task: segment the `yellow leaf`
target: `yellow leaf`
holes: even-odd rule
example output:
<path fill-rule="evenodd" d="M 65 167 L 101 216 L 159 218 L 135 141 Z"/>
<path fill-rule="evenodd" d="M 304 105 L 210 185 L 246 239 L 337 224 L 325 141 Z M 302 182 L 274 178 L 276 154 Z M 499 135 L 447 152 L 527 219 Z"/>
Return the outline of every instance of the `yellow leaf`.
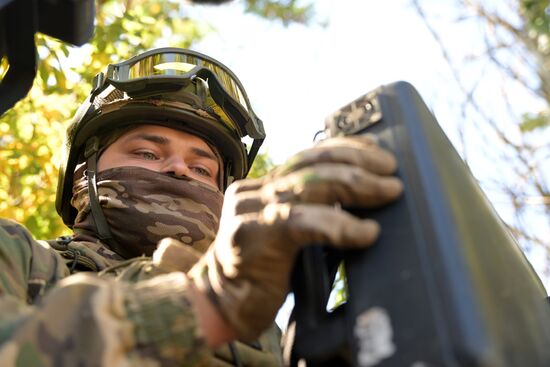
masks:
<path fill-rule="evenodd" d="M 48 155 L 50 151 L 48 147 L 44 145 L 41 145 L 37 150 L 36 152 L 38 156 L 43 156 Z"/>
<path fill-rule="evenodd" d="M 26 168 L 27 167 L 29 163 L 29 159 L 28 155 L 22 155 L 18 160 L 18 165 L 21 170 Z"/>

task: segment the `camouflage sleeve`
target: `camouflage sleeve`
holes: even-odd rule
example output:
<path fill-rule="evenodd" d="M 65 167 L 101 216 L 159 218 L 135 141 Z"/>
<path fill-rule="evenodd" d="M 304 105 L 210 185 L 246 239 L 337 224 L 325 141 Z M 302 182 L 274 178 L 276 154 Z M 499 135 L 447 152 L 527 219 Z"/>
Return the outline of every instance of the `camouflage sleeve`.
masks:
<path fill-rule="evenodd" d="M 186 295 L 187 279 L 182 273 L 171 273 L 133 284 L 98 277 L 93 274 L 80 273 L 62 279 L 34 304 L 29 303 L 27 288 L 33 261 L 38 260 L 33 257 L 34 246 L 39 246 L 23 228 L 11 222 L 0 220 L 0 366 L 129 366 L 137 365 L 156 366 L 203 366 L 210 352 L 198 330 L 196 319 Z M 55 261 L 55 256 L 51 255 L 50 261 Z M 52 277 L 63 274 L 54 272 Z"/>

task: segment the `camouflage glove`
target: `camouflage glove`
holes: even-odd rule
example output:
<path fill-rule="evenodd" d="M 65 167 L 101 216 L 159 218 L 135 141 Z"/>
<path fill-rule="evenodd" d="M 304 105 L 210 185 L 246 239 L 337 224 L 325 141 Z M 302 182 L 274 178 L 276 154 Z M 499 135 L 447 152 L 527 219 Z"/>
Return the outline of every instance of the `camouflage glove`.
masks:
<path fill-rule="evenodd" d="M 295 258 L 300 248 L 314 242 L 327 242 L 336 247 L 365 247 L 373 243 L 379 233 L 379 225 L 371 220 L 361 220 L 338 208 L 337 203 L 346 206 L 376 207 L 392 201 L 398 197 L 402 190 L 402 184 L 397 178 L 388 176 L 396 170 L 396 162 L 392 155 L 377 146 L 372 137 L 361 136 L 329 139 L 295 156 L 268 176 L 260 179 L 239 181 L 231 185 L 226 193 L 218 234 L 213 244 L 202 258 L 190 271 L 189 275 L 199 289 L 206 292 L 240 339 L 249 340 L 256 336 L 272 322 L 288 291 L 290 275 Z"/>
<path fill-rule="evenodd" d="M 188 272 L 192 267 L 199 260 L 202 255 L 202 253 L 196 249 L 173 238 L 165 238 L 160 241 L 157 248 L 152 256 L 152 263 L 157 266 L 167 271 L 173 271 Z"/>

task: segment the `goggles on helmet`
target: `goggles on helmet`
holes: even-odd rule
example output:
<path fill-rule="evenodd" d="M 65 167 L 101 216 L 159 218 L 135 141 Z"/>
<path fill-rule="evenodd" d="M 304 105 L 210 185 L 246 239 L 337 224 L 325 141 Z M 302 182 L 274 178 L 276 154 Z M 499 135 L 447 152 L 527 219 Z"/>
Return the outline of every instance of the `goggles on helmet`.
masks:
<path fill-rule="evenodd" d="M 241 138 L 247 136 L 253 139 L 265 139 L 265 134 L 261 120 L 255 115 L 242 85 L 235 75 L 227 67 L 216 60 L 197 52 L 175 48 L 159 48 L 141 54 L 121 63 L 109 65 L 106 73 L 99 73 L 94 80 L 93 98 L 110 84 L 127 93 L 130 97 L 137 98 L 174 91 L 188 85 L 194 78 L 199 77 L 207 81 L 210 94 L 215 103 L 221 110 L 216 111 L 228 128 L 235 131 Z"/>

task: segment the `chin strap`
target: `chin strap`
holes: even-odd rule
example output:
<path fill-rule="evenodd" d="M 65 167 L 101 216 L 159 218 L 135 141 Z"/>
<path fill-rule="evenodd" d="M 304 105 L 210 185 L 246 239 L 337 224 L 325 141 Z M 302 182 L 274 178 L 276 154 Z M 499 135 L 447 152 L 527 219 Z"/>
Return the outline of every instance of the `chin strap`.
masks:
<path fill-rule="evenodd" d="M 85 151 L 85 157 L 87 165 L 87 173 L 88 191 L 92 216 L 96 227 L 99 238 L 110 246 L 112 250 L 116 252 L 125 258 L 130 258 L 134 256 L 129 253 L 121 246 L 117 242 L 113 237 L 108 224 L 103 214 L 99 200 L 96 180 L 97 172 L 97 165 L 99 149 L 99 140 L 96 135 L 87 140 Z"/>

